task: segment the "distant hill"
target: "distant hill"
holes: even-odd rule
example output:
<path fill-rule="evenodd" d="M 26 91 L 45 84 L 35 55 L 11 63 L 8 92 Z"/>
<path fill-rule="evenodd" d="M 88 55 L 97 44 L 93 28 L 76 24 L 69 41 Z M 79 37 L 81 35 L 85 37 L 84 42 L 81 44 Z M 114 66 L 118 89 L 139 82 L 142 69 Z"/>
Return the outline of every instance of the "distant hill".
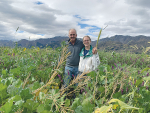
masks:
<path fill-rule="evenodd" d="M 47 46 L 49 46 L 53 48 L 56 48 L 61 46 L 61 42 L 67 40 L 68 38 L 69 37 L 64 37 L 58 36 L 56 37 L 44 39 L 39 39 L 31 41 L 23 39 L 19 41 L 18 42 L 18 46 L 23 47 L 29 48 L 33 46 L 35 47 L 39 47 L 43 48 Z"/>
<path fill-rule="evenodd" d="M 119 52 L 124 51 L 128 51 L 133 52 L 139 54 L 143 52 L 141 51 L 144 51 L 146 47 L 150 47 L 150 43 L 147 42 L 150 42 L 150 37 L 139 35 L 141 36 L 134 36 L 136 37 L 130 36 L 116 35 L 109 38 L 106 38 L 100 39 L 98 45 L 98 49 L 100 49 L 106 51 L 117 51 Z M 68 37 L 56 36 L 56 37 L 44 39 L 39 39 L 30 41 L 30 40 L 23 39 L 17 42 L 19 47 L 24 47 L 29 48 L 33 46 L 36 47 L 45 48 L 43 47 L 49 46 L 53 48 L 56 48 L 61 46 L 61 42 L 69 39 Z M 0 46 L 4 46 L 15 47 L 15 42 L 6 40 L 0 40 Z M 97 41 L 92 41 L 91 45 L 94 46 L 95 46 Z M 79 38 L 79 39 L 83 40 L 80 38 Z"/>
<path fill-rule="evenodd" d="M 129 51 L 134 53 L 141 54 L 144 50 L 145 52 L 145 48 L 147 47 L 150 47 L 150 43 L 147 42 L 150 42 L 150 37 L 139 35 L 141 36 L 134 36 L 136 37 L 130 36 L 124 36 L 120 35 L 116 35 L 114 36 L 109 38 L 105 38 L 100 40 L 98 46 L 98 48 L 106 51 L 127 51 L 125 52 Z M 150 51 L 147 52 L 150 53 Z"/>
<path fill-rule="evenodd" d="M 15 46 L 15 43 L 13 41 L 7 40 L 0 40 L 0 47 L 4 46 L 13 47 Z"/>

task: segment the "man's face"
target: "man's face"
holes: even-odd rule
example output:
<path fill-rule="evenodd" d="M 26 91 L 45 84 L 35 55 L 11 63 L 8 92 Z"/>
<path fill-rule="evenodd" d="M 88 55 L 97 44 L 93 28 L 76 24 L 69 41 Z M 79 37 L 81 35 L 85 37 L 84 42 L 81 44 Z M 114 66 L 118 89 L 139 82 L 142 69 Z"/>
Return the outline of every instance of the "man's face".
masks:
<path fill-rule="evenodd" d="M 76 31 L 72 29 L 72 30 L 69 31 L 69 37 L 71 42 L 75 42 L 77 36 Z"/>

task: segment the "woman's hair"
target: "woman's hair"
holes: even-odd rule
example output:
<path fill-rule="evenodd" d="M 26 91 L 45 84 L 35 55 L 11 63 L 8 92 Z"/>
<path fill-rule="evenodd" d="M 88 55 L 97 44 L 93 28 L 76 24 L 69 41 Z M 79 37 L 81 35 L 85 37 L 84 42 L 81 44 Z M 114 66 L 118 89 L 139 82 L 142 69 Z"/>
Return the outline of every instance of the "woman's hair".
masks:
<path fill-rule="evenodd" d="M 84 37 L 88 37 L 91 42 L 91 38 L 87 35 L 83 37 L 84 40 Z"/>

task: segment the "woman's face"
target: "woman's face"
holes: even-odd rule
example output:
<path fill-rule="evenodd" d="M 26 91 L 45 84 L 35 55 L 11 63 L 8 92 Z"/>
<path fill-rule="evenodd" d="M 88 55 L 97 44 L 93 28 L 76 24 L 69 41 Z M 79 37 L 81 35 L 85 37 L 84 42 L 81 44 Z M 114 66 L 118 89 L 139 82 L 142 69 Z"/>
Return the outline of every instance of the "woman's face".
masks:
<path fill-rule="evenodd" d="M 91 43 L 91 39 L 90 41 L 89 37 L 84 37 L 83 40 L 83 45 L 84 43 L 85 47 L 89 47 Z"/>

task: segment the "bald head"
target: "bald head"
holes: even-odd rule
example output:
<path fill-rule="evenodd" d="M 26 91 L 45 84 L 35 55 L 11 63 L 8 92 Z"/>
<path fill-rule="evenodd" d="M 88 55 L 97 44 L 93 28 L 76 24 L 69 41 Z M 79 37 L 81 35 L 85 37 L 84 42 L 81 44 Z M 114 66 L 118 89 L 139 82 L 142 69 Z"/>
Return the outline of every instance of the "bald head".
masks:
<path fill-rule="evenodd" d="M 68 32 L 73 31 L 75 31 L 77 35 L 76 29 L 72 28 L 68 30 L 70 31 Z"/>
<path fill-rule="evenodd" d="M 74 29 L 70 29 L 69 32 L 68 37 L 69 35 L 70 41 L 71 43 L 75 43 L 75 42 L 77 35 L 76 30 Z"/>

